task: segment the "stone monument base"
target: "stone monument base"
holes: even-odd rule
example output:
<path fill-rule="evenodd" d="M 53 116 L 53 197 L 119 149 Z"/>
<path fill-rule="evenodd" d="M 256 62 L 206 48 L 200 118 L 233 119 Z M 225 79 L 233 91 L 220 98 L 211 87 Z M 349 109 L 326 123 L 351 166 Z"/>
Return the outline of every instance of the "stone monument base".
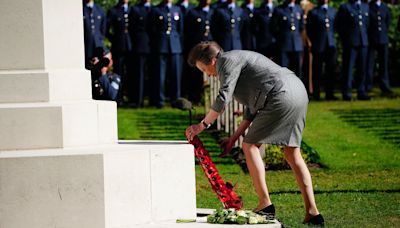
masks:
<path fill-rule="evenodd" d="M 138 227 L 142 224 L 155 224 L 182 218 L 196 218 L 196 200 L 194 158 L 193 146 L 183 142 L 165 142 L 124 141 L 116 145 L 109 145 L 73 148 L 17 151 L 0 151 L 0 227 L 9 228 L 19 228 L 23 227 L 36 228 L 97 228 Z"/>

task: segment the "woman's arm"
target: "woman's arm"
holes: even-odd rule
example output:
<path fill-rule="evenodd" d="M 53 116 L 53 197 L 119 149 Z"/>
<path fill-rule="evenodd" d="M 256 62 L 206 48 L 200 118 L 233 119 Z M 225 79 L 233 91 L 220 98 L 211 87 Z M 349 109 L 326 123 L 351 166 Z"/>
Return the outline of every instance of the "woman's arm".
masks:
<path fill-rule="evenodd" d="M 246 119 L 242 120 L 238 128 L 234 133 L 232 136 L 225 140 L 221 143 L 221 147 L 223 148 L 223 152 L 218 156 L 223 157 L 225 156 L 231 152 L 232 148 L 235 143 L 239 138 L 244 133 L 251 123 L 251 121 Z"/>
<path fill-rule="evenodd" d="M 199 134 L 204 130 L 206 129 L 206 126 L 211 125 L 218 117 L 220 113 L 217 112 L 211 109 L 210 110 L 203 120 L 198 124 L 192 125 L 187 128 L 185 132 L 186 137 L 190 142 L 193 138 L 193 137 Z"/>

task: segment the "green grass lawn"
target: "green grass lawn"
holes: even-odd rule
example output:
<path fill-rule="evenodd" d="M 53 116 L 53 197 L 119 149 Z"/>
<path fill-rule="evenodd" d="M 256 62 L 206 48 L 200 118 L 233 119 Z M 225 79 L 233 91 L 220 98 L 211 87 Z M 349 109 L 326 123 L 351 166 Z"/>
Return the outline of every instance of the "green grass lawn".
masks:
<path fill-rule="evenodd" d="M 334 102 L 310 102 L 304 136 L 304 140 L 320 153 L 323 168 L 312 168 L 311 171 L 318 208 L 325 218 L 327 227 L 400 227 L 400 99 L 392 99 L 376 98 L 372 101 Z M 152 139 L 185 140 L 183 133 L 189 123 L 188 112 L 168 108 L 162 109 L 136 109 L 119 108 L 118 113 L 119 139 Z M 304 216 L 303 202 L 291 170 L 285 171 L 267 171 L 266 177 L 272 200 L 277 210 L 277 218 L 287 227 L 304 227 L 301 223 Z M 200 136 L 207 149 L 211 154 L 224 180 L 232 182 L 238 194 L 243 197 L 245 209 L 251 209 L 257 205 L 257 198 L 249 176 L 241 171 L 240 167 L 235 164 L 231 158 L 216 158 L 220 151 L 213 137 L 204 131 Z M 219 208 L 223 205 L 218 201 L 200 167 L 196 164 L 197 206 L 201 208 Z M 203 108 L 197 107 L 193 122 L 197 123 L 198 119 L 204 114 Z"/>

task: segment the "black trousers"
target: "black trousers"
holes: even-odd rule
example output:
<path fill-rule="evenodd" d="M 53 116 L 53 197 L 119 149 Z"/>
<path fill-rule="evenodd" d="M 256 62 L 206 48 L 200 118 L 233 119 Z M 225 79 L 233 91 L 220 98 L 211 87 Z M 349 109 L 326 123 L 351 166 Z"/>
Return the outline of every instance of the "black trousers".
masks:
<path fill-rule="evenodd" d="M 373 86 L 373 82 L 375 65 L 376 61 L 378 64 L 378 73 L 379 85 L 382 92 L 386 92 L 390 91 L 390 86 L 388 72 L 388 44 L 371 44 L 368 49 L 368 64 L 366 80 L 366 90 L 368 91 L 372 90 Z"/>
<path fill-rule="evenodd" d="M 315 52 L 317 51 L 312 52 L 313 56 L 312 63 L 312 72 L 313 90 L 313 94 L 314 98 L 319 99 L 320 97 L 320 89 L 321 85 L 325 85 L 324 86 L 326 97 L 333 97 L 335 81 L 336 56 L 336 47 L 326 47 L 325 51 L 321 52 Z"/>

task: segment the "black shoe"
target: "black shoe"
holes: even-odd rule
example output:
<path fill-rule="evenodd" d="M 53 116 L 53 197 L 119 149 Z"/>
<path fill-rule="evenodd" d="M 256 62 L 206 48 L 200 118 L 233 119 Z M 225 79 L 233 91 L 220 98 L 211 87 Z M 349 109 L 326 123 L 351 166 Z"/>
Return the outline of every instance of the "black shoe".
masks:
<path fill-rule="evenodd" d="M 310 225 L 319 226 L 323 227 L 324 225 L 324 219 L 322 215 L 320 214 L 317 215 L 312 217 L 307 221 L 304 221 L 303 224 Z"/>
<path fill-rule="evenodd" d="M 358 100 L 362 100 L 366 101 L 371 100 L 371 99 L 372 98 L 367 95 L 358 95 L 357 98 Z"/>
<path fill-rule="evenodd" d="M 267 219 L 271 220 L 275 218 L 275 208 L 273 204 L 270 205 L 256 212 L 257 214 L 261 215 L 266 216 Z"/>

